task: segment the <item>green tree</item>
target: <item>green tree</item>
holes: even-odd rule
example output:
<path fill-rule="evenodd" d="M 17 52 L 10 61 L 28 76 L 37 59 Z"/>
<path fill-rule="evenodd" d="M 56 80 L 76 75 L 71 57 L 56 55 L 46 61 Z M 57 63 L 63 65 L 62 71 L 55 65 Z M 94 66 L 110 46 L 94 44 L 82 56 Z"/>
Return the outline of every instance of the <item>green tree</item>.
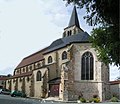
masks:
<path fill-rule="evenodd" d="M 119 28 L 119 0 L 65 0 L 68 4 L 73 3 L 77 5 L 80 9 L 85 8 L 86 10 L 86 15 L 84 17 L 89 25 L 94 26 L 99 25 L 99 28 L 96 28 L 92 30 L 91 39 L 92 44 L 93 42 L 93 47 L 95 47 L 99 54 L 98 55 L 99 58 L 104 62 L 108 64 L 109 63 L 113 63 L 118 66 L 120 66 L 120 45 Z"/>

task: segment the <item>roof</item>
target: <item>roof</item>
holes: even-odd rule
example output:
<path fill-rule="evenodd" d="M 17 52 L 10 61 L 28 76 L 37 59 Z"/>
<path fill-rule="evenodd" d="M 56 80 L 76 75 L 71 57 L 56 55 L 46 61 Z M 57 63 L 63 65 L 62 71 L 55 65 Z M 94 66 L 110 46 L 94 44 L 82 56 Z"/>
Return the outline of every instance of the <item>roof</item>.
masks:
<path fill-rule="evenodd" d="M 5 80 L 9 77 L 0 77 L 0 80 L 4 81 Z"/>
<path fill-rule="evenodd" d="M 16 68 L 17 70 L 17 68 L 21 68 L 22 67 L 33 63 L 38 61 L 43 60 L 43 53 L 47 48 L 47 47 L 31 55 L 29 55 L 29 56 L 24 58 Z"/>
<path fill-rule="evenodd" d="M 110 81 L 110 83 L 111 85 L 120 84 L 120 80 L 116 80 L 118 81 Z"/>
<path fill-rule="evenodd" d="M 52 43 L 45 52 L 45 54 L 53 51 L 64 47 L 72 43 L 83 43 L 87 42 L 88 44 L 89 40 L 89 36 L 90 37 L 88 33 L 86 32 L 80 32 L 80 33 L 73 35 L 71 35 L 71 36 L 58 39 L 53 42 Z"/>
<path fill-rule="evenodd" d="M 24 77 L 32 75 L 32 71 L 29 71 L 31 72 L 23 73 L 9 77 L 7 79 L 17 78 L 20 77 Z"/>
<path fill-rule="evenodd" d="M 79 22 L 77 14 L 76 7 L 74 6 L 71 17 L 69 23 L 68 27 L 70 27 L 74 25 L 78 27 L 79 29 L 80 27 Z"/>
<path fill-rule="evenodd" d="M 61 78 L 60 77 L 56 77 L 58 78 L 55 78 L 51 80 L 48 81 L 49 84 L 59 84 L 61 82 Z"/>

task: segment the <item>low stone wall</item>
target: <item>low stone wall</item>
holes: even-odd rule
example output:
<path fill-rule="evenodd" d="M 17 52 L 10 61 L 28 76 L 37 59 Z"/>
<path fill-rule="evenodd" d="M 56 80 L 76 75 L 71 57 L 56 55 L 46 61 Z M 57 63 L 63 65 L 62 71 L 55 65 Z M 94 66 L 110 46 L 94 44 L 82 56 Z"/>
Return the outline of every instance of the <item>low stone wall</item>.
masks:
<path fill-rule="evenodd" d="M 99 97 L 98 84 L 99 83 L 91 82 L 75 82 L 74 86 L 75 90 L 75 96 L 77 100 L 77 97 L 81 96 L 81 95 L 86 99 L 88 100 L 92 98 L 94 94 L 95 95 L 98 95 Z M 99 88 L 99 90 L 100 90 L 100 89 Z"/>

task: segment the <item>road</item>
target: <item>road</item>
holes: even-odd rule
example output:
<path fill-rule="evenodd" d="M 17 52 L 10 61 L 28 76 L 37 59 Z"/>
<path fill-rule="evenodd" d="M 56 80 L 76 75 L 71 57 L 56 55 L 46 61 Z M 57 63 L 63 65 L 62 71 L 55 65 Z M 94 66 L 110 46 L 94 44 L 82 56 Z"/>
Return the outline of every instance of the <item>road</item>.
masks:
<path fill-rule="evenodd" d="M 0 93 L 0 104 L 78 104 L 76 103 L 67 103 L 59 102 L 47 101 L 35 99 L 23 98 L 16 97 L 12 97 L 8 95 L 1 95 Z M 120 104 L 120 102 L 116 103 L 110 103 L 112 102 L 108 103 L 98 103 L 101 104 Z M 89 103 L 84 103 L 85 104 L 91 104 Z M 98 104 L 97 102 L 96 104 Z M 94 104 L 95 104 L 95 103 L 94 102 Z M 83 103 L 82 103 L 82 104 L 83 104 Z"/>
<path fill-rule="evenodd" d="M 0 104 L 53 104 L 53 103 L 52 101 L 47 102 L 45 101 L 33 99 L 25 98 L 16 97 L 12 97 L 8 95 L 1 95 L 0 93 Z M 58 103 L 54 103 L 55 104 L 56 104 Z"/>

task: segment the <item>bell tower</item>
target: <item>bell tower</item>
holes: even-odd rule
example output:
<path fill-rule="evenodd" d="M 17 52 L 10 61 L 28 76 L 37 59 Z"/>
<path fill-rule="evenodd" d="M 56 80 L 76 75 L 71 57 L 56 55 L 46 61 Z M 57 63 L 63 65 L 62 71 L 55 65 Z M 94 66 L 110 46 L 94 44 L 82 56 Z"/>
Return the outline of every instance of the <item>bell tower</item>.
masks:
<path fill-rule="evenodd" d="M 82 31 L 83 31 L 80 27 L 77 13 L 76 8 L 75 6 L 74 6 L 71 17 L 69 23 L 68 27 L 67 27 L 64 29 L 63 38 L 66 37 L 77 34 L 78 33 Z"/>

